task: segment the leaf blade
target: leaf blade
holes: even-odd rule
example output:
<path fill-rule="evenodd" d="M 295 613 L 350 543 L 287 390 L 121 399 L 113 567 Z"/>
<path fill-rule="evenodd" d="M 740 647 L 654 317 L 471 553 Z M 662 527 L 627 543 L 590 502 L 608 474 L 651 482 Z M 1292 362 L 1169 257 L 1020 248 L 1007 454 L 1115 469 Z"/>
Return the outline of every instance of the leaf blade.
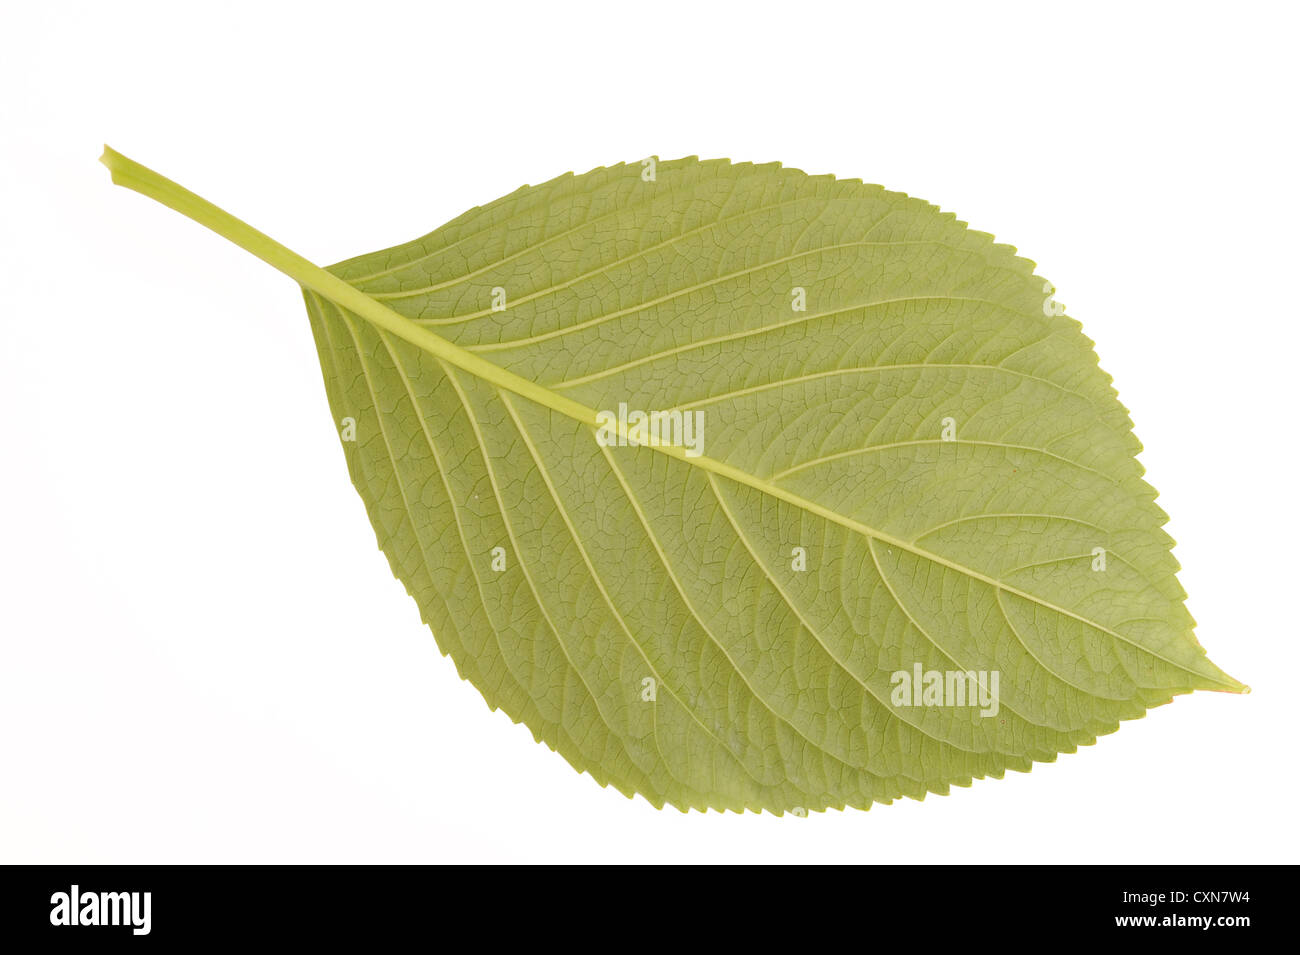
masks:
<path fill-rule="evenodd" d="M 1243 689 L 1210 663 L 1193 637 L 1155 495 L 1142 480 L 1128 418 L 1076 322 L 1042 313 L 1031 264 L 927 205 L 880 189 L 768 167 L 682 161 L 658 166 L 674 186 L 645 191 L 625 166 L 516 191 L 415 242 L 351 260 L 302 282 L 335 416 L 360 408 L 383 443 L 349 450 L 349 467 L 392 565 L 463 676 L 582 771 L 662 805 L 762 809 L 824 808 L 923 795 L 1070 751 L 1175 694 L 1198 688 Z M 1012 674 L 1001 723 L 890 705 L 887 675 L 910 660 Z M 645 408 L 708 409 L 715 456 L 690 457 L 679 447 L 601 448 L 594 440 L 598 409 L 624 400 Z M 806 535 L 831 565 L 802 580 L 783 569 L 774 554 Z M 820 305 L 812 314 L 773 319 L 783 294 L 801 276 Z M 1077 567 L 1101 536 L 1118 569 L 1102 588 Z M 490 579 L 482 571 L 485 542 L 504 539 L 521 572 Z M 637 667 L 669 691 L 664 706 L 638 701 Z M 962 414 L 960 439 L 932 438 L 941 406 Z M 453 526 L 463 560 L 431 552 Z M 485 304 L 484 291 L 510 288 L 505 316 Z M 608 568 L 634 568 L 644 576 L 640 591 Z"/>

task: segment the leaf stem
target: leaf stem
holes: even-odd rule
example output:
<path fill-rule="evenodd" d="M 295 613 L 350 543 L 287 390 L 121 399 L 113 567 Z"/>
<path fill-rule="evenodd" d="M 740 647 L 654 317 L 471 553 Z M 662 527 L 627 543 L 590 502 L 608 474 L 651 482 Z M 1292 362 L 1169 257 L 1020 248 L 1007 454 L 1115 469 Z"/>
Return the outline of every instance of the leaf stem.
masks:
<path fill-rule="evenodd" d="M 441 359 L 484 380 L 594 427 L 598 425 L 595 411 L 486 360 L 425 329 L 215 205 L 160 174 L 105 146 L 100 161 L 110 170 L 112 181 L 157 201 L 199 223 L 336 304 Z"/>

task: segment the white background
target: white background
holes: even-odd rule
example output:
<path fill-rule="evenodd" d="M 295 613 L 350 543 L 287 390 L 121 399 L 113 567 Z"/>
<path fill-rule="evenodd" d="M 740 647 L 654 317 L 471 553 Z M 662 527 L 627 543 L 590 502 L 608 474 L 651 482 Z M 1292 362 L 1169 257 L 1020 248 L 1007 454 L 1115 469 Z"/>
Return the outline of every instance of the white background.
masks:
<path fill-rule="evenodd" d="M 209 4 L 6 4 L 0 77 L 0 861 L 105 862 L 553 860 L 557 861 L 1176 862 L 1297 861 L 1297 438 L 1295 13 L 1284 5 L 1080 4 L 1069 14 L 1040 6 L 658 2 L 643 4 Z M 321 264 L 406 240 L 524 183 L 655 153 L 769 161 L 876 182 L 930 199 L 1030 256 L 1092 338 L 1147 447 L 1141 457 L 1168 513 L 1199 636 L 1213 659 L 1255 693 L 1184 696 L 1070 757 L 943 796 L 803 819 L 658 811 L 580 776 L 458 679 L 389 570 L 346 473 L 297 287 L 275 271 L 172 212 L 111 184 L 97 158 L 103 141 L 191 187 Z"/>

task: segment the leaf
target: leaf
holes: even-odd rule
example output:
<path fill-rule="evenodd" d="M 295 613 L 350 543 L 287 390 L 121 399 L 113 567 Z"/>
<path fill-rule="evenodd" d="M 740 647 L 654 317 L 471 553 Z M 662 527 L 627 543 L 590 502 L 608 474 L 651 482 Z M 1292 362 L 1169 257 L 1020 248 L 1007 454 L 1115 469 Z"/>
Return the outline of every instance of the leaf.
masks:
<path fill-rule="evenodd" d="M 927 203 L 876 187 L 782 168 L 693 159 L 614 166 L 517 190 L 415 241 L 322 270 L 157 174 L 106 149 L 114 180 L 182 211 L 286 272 L 303 286 L 333 416 L 342 424 L 347 465 L 390 563 L 463 678 L 581 771 L 658 806 L 800 812 L 917 797 L 1071 752 L 1175 695 L 1197 689 L 1246 690 L 1210 662 L 1195 639 L 1155 492 L 1143 481 L 1130 421 L 1076 321 L 1064 317 L 1031 263 Z M 679 444 L 637 446 L 635 411 L 703 412 L 701 455 Z"/>

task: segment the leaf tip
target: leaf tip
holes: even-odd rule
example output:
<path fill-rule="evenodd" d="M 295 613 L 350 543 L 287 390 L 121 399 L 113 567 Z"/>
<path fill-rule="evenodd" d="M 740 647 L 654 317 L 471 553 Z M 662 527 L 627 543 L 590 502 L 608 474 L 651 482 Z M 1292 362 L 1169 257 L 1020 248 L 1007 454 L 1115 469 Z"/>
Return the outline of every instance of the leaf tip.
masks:
<path fill-rule="evenodd" d="M 1243 696 L 1252 694 L 1252 688 L 1248 685 L 1241 682 L 1230 676 L 1227 679 L 1231 681 L 1231 685 L 1225 688 L 1225 692 L 1231 692 Z"/>
<path fill-rule="evenodd" d="M 1225 672 L 1218 670 L 1218 677 L 1214 682 L 1218 684 L 1206 688 L 1214 691 L 1245 695 L 1251 694 L 1252 690 L 1250 686 L 1243 683 Z"/>

